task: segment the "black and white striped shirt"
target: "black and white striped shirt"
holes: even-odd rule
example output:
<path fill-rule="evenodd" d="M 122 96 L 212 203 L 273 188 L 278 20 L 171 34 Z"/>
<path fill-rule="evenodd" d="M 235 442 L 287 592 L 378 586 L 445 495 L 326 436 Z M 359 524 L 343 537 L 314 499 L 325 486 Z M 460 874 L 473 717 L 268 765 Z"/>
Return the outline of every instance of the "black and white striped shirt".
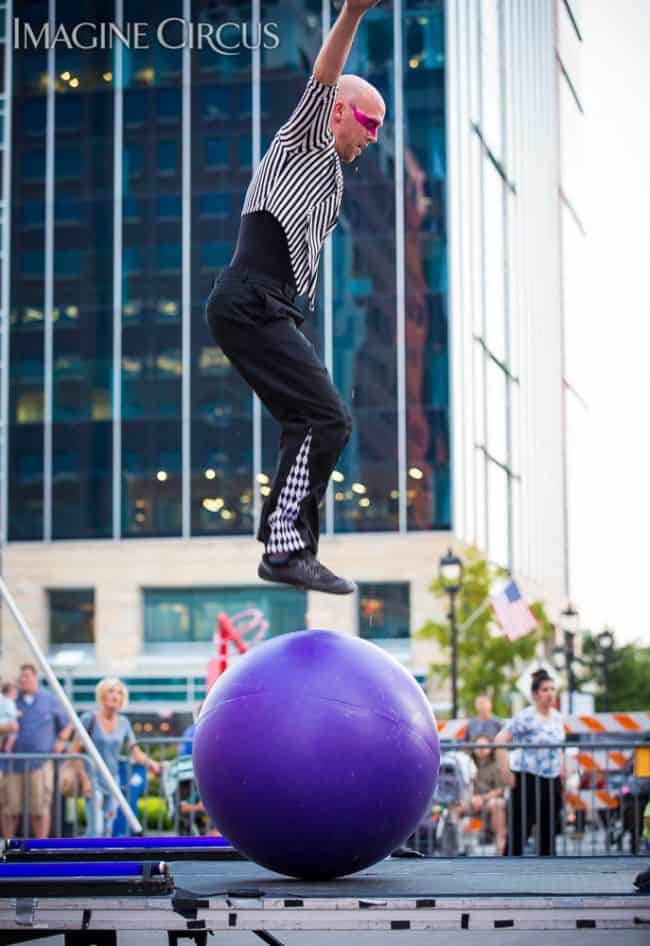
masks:
<path fill-rule="evenodd" d="M 255 173 L 246 193 L 242 214 L 264 211 L 271 213 L 284 228 L 298 295 L 308 292 L 310 310 L 314 309 L 321 245 L 337 223 L 343 192 L 343 176 L 340 161 L 334 146 L 334 137 L 329 125 L 339 86 L 325 86 L 312 76 L 298 105 L 287 122 L 277 132 Z"/>

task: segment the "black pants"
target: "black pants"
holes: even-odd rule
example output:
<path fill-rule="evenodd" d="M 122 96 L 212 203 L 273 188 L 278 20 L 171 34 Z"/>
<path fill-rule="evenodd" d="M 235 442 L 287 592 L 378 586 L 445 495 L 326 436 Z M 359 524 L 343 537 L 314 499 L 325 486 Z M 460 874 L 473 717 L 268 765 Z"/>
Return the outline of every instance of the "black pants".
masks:
<path fill-rule="evenodd" d="M 525 773 L 515 772 L 516 783 L 510 794 L 507 815 L 508 840 L 506 850 L 507 855 L 521 856 L 525 845 L 531 833 L 532 826 L 536 824 L 536 836 L 535 853 L 544 856 L 554 855 L 556 828 L 560 816 L 562 803 L 561 782 L 560 777 L 548 778 Z"/>
<path fill-rule="evenodd" d="M 350 415 L 313 347 L 299 328 L 303 318 L 295 302 L 295 293 L 280 281 L 240 266 L 225 269 L 216 280 L 207 302 L 206 315 L 213 337 L 233 365 L 249 384 L 282 428 L 279 457 L 269 494 L 264 505 L 257 537 L 270 553 L 292 553 L 306 548 L 317 554 L 319 535 L 319 506 L 336 463 L 350 435 L 352 423 Z"/>

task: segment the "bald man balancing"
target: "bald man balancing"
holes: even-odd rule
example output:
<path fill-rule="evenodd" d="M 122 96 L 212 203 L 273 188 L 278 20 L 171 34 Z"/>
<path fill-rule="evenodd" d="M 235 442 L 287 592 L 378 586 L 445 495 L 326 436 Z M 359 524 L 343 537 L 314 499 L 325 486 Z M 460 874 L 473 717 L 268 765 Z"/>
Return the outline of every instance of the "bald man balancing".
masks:
<path fill-rule="evenodd" d="M 304 94 L 288 120 L 278 131 L 247 189 L 234 258 L 217 279 L 208 299 L 206 314 L 214 339 L 282 427 L 279 457 L 270 492 L 263 507 L 258 535 L 265 548 L 257 573 L 264 580 L 335 594 L 354 593 L 355 583 L 334 574 L 318 561 L 319 506 L 337 461 L 351 433 L 351 418 L 321 361 L 299 327 L 304 319 L 294 299 L 306 292 L 313 312 L 322 243 L 337 223 L 343 189 L 341 162 L 351 163 L 374 141 L 384 121 L 386 106 L 379 92 L 359 76 L 341 75 L 360 22 L 378 0 L 347 0 L 318 56 Z"/>

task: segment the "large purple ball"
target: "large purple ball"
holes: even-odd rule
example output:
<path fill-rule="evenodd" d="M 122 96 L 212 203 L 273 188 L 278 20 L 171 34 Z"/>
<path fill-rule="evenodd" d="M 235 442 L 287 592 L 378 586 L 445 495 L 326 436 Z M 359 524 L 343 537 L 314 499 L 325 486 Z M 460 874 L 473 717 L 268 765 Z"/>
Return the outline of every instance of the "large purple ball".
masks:
<path fill-rule="evenodd" d="M 423 816 L 434 792 L 439 766 L 439 740 L 432 711 L 416 680 L 394 659 L 374 644 L 355 637 L 326 631 L 303 631 L 280 636 L 253 649 L 219 679 L 206 699 L 194 736 L 194 767 L 200 795 L 207 811 L 228 841 L 248 858 L 274 871 L 300 878 L 327 879 L 352 873 L 380 861 L 408 838 Z"/>

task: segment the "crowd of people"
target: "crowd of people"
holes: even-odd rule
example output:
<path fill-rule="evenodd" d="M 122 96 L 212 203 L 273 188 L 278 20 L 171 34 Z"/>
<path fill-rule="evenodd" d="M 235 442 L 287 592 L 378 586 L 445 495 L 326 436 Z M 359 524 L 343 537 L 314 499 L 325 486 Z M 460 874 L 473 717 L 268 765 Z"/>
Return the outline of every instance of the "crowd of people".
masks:
<path fill-rule="evenodd" d="M 17 685 L 8 682 L 3 685 L 0 706 L 0 821 L 3 838 L 14 837 L 26 805 L 29 814 L 31 834 L 36 838 L 46 838 L 50 836 L 52 804 L 56 777 L 62 794 L 67 794 L 67 782 L 85 799 L 86 833 L 90 836 L 110 836 L 116 814 L 116 804 L 108 784 L 99 772 L 91 777 L 91 764 L 80 758 L 83 748 L 79 735 L 73 737 L 73 727 L 63 706 L 51 691 L 39 685 L 38 670 L 33 664 L 26 663 L 20 666 Z M 111 775 L 117 780 L 120 756 L 125 753 L 136 763 L 143 765 L 151 774 L 160 775 L 160 762 L 149 757 L 137 744 L 130 721 L 124 712 L 128 699 L 127 687 L 118 678 L 105 678 L 96 687 L 96 708 L 82 715 L 81 720 Z M 53 757 L 67 752 L 74 756 L 55 766 Z"/>
<path fill-rule="evenodd" d="M 469 720 L 462 741 L 473 745 L 464 753 L 452 751 L 452 764 L 458 767 L 460 788 L 454 801 L 454 815 L 459 818 L 480 819 L 481 827 L 493 837 L 496 853 L 522 856 L 528 840 L 535 833 L 536 852 L 542 856 L 555 854 L 555 840 L 562 809 L 562 780 L 564 776 L 561 744 L 566 740 L 562 717 L 555 707 L 556 691 L 554 682 L 545 670 L 540 670 L 532 675 L 531 695 L 533 703 L 505 722 L 493 715 L 492 701 L 487 694 L 478 695 L 475 702 L 476 716 Z M 505 747 L 510 743 L 526 745 L 509 752 Z"/>
<path fill-rule="evenodd" d="M 533 833 L 539 855 L 553 855 L 562 810 L 564 769 L 561 745 L 565 738 L 563 720 L 556 707 L 555 683 L 543 669 L 532 677 L 532 703 L 505 723 L 494 715 L 490 697 L 484 693 L 475 700 L 476 715 L 468 723 L 462 740 L 473 747 L 463 752 L 453 750 L 465 787 L 455 803 L 455 813 L 462 818 L 478 820 L 494 840 L 495 853 L 521 855 Z M 56 778 L 61 794 L 84 798 L 86 833 L 90 836 L 111 836 L 117 807 L 108 783 L 84 755 L 84 747 L 63 706 L 50 690 L 39 685 L 38 669 L 31 663 L 21 665 L 16 683 L 4 682 L 0 697 L 0 826 L 4 837 L 15 836 L 26 807 L 33 837 L 46 838 L 50 834 L 52 804 Z M 140 748 L 125 710 L 129 696 L 125 684 L 117 678 L 104 678 L 96 688 L 96 708 L 83 713 L 80 720 L 112 776 L 118 781 L 120 757 L 126 756 L 155 776 L 161 775 L 161 764 Z M 186 791 L 178 797 L 181 815 L 201 815 L 206 830 L 214 831 L 195 792 Z M 184 731 L 178 755 L 190 757 L 198 707 L 193 724 Z M 523 744 L 523 748 L 508 749 L 509 743 Z M 61 760 L 54 765 L 54 757 L 67 753 Z"/>

